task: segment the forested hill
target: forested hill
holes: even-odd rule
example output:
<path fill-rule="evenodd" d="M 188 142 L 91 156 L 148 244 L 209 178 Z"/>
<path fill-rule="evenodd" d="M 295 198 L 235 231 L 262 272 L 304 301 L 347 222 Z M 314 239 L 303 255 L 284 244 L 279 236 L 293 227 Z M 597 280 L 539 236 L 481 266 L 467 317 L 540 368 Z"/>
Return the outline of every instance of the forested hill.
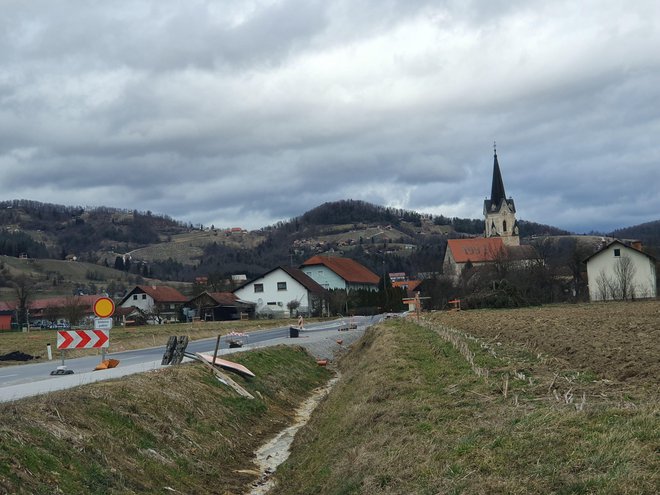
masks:
<path fill-rule="evenodd" d="M 25 200 L 0 201 L 0 254 L 15 256 L 24 253 L 34 258 L 48 258 L 63 259 L 69 254 L 95 259 L 94 254 L 105 246 L 112 244 L 120 246 L 125 250 L 161 241 L 162 236 L 171 235 L 185 231 L 185 226 L 169 217 L 135 210 L 126 210 L 104 207 L 87 208 L 76 206 L 66 206 Z"/>
<path fill-rule="evenodd" d="M 636 239 L 642 241 L 642 244 L 650 248 L 655 248 L 656 255 L 660 255 L 660 220 L 649 222 L 626 228 L 619 229 L 612 232 L 607 236 L 623 239 Z"/>
<path fill-rule="evenodd" d="M 119 269 L 130 273 L 166 280 L 192 282 L 196 277 L 211 276 L 219 280 L 233 274 L 245 274 L 250 278 L 281 264 L 298 265 L 314 254 L 324 254 L 346 256 L 357 260 L 377 273 L 402 271 L 411 275 L 438 270 L 448 238 L 483 235 L 483 219 L 454 218 L 380 206 L 362 201 L 347 200 L 325 203 L 297 217 L 251 232 L 211 228 L 184 224 L 166 216 L 151 213 L 103 207 L 91 208 L 65 206 L 21 200 L 0 202 L 0 254 L 15 257 L 25 254 L 30 258 L 76 259 Z M 640 238 L 648 245 L 659 245 L 660 221 L 614 232 L 617 237 Z M 520 235 L 524 238 L 548 235 L 563 235 L 569 233 L 547 225 L 519 220 Z"/>

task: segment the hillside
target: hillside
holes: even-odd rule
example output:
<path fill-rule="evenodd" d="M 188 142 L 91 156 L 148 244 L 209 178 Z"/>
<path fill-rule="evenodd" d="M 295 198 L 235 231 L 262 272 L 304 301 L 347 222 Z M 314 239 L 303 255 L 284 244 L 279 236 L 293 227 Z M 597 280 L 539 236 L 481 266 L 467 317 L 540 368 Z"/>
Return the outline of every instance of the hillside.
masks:
<path fill-rule="evenodd" d="M 479 219 L 450 218 L 379 206 L 361 201 L 348 200 L 325 203 L 299 216 L 256 231 L 208 228 L 183 224 L 165 216 L 131 210 L 73 207 L 15 200 L 0 203 L 0 255 L 56 260 L 73 259 L 100 267 L 116 269 L 120 273 L 108 272 L 98 282 L 133 278 L 191 282 L 200 276 L 222 281 L 232 274 L 243 274 L 252 277 L 281 264 L 298 265 L 314 254 L 342 255 L 354 258 L 375 272 L 405 272 L 411 275 L 438 271 L 448 238 L 483 234 L 483 221 Z M 618 231 L 616 235 L 647 239 L 646 245 L 652 248 L 660 236 L 660 221 Z M 518 220 L 521 236 L 529 239 L 541 236 L 561 236 L 569 233 L 547 225 Z M 89 285 L 89 274 L 107 272 L 86 265 L 84 278 L 71 279 L 68 289 L 77 284 Z M 56 271 L 55 277 L 69 277 Z"/>

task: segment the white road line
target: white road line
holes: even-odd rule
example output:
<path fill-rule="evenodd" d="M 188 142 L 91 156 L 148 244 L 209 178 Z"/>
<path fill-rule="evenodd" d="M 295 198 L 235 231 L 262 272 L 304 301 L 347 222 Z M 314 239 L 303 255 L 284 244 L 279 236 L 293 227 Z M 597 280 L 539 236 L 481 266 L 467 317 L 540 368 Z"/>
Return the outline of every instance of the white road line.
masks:
<path fill-rule="evenodd" d="M 8 375 L 0 375 L 0 378 L 6 378 L 15 376 L 19 376 L 19 374 L 10 374 Z"/>

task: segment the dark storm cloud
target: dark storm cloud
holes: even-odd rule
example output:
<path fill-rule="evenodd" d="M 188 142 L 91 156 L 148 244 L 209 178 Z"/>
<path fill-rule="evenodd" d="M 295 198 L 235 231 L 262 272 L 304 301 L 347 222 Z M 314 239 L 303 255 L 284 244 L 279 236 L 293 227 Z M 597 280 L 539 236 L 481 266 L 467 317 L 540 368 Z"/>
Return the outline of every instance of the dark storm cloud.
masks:
<path fill-rule="evenodd" d="M 255 227 L 298 215 L 324 202 L 350 198 L 444 215 L 480 217 L 483 198 L 489 194 L 493 139 L 497 141 L 506 190 L 516 201 L 519 217 L 578 231 L 616 228 L 657 218 L 660 150 L 660 61 L 651 48 L 660 45 L 660 7 L 654 2 L 636 2 L 633 8 L 616 1 L 571 2 L 307 0 L 219 1 L 55 2 L 4 1 L 0 24 L 0 190 L 5 198 L 25 198 L 56 203 L 113 206 L 153 211 L 194 223 Z"/>

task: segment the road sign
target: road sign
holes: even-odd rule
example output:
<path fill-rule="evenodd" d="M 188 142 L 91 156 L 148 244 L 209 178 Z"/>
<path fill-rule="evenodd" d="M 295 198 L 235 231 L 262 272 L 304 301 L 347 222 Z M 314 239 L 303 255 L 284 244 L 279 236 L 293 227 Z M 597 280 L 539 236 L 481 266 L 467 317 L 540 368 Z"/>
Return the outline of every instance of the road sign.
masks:
<path fill-rule="evenodd" d="M 107 318 L 113 315 L 115 310 L 115 306 L 114 302 L 111 298 L 105 297 L 101 297 L 95 301 L 93 308 L 95 313 L 97 317 L 102 318 Z"/>
<path fill-rule="evenodd" d="M 108 330 L 112 329 L 112 318 L 95 318 L 94 321 L 94 329 L 97 330 Z"/>
<path fill-rule="evenodd" d="M 57 350 L 96 348 L 105 348 L 109 347 L 109 330 L 100 330 L 63 330 L 57 332 Z"/>

